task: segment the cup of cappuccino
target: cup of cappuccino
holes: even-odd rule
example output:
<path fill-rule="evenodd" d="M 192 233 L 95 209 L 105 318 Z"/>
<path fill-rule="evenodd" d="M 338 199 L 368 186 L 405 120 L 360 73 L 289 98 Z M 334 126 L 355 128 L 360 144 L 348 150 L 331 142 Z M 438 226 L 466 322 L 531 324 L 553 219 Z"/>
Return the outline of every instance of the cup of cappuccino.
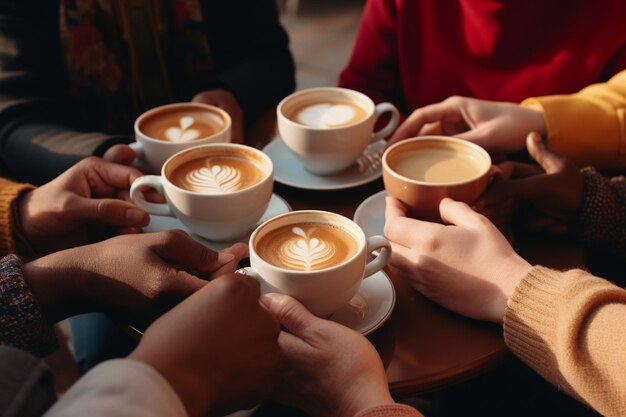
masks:
<path fill-rule="evenodd" d="M 350 219 L 334 213 L 322 211 L 307 210 L 292 212 L 275 217 L 260 225 L 252 234 L 249 241 L 250 267 L 239 271 L 261 280 L 268 285 L 271 291 L 289 295 L 297 299 L 314 314 L 320 317 L 327 317 L 349 302 L 359 289 L 362 280 L 381 270 L 387 264 L 391 251 L 391 246 L 383 236 L 374 236 L 366 238 L 361 228 Z M 371 253 L 379 251 L 378 255 L 370 261 Z"/>
<path fill-rule="evenodd" d="M 135 151 L 140 162 L 148 168 L 151 173 L 158 173 L 166 160 L 179 151 L 203 144 L 226 142 L 230 142 L 231 120 L 229 114 L 217 107 L 205 104 L 188 102 L 169 104 L 154 108 L 142 114 L 135 122 L 134 128 L 136 141 L 129 146 Z"/>
<path fill-rule="evenodd" d="M 423 136 L 400 141 L 387 149 L 383 155 L 383 178 L 385 189 L 389 195 L 398 199 L 408 206 L 410 216 L 424 220 L 440 222 L 439 204 L 442 199 L 447 197 L 470 204 L 484 192 L 490 180 L 491 172 L 491 158 L 485 150 L 477 145 L 467 141 L 450 137 L 436 136 Z"/>
<path fill-rule="evenodd" d="M 399 121 L 399 112 L 391 103 L 382 103 L 375 105 L 366 95 L 349 89 L 330 87 L 323 87 L 304 90 L 291 94 L 280 102 L 277 108 L 277 120 L 279 133 L 286 146 L 291 150 L 309 172 L 318 175 L 333 175 L 349 167 L 362 155 L 368 145 L 383 139 L 393 132 Z M 375 123 L 385 113 L 391 114 L 390 122 L 381 130 L 374 132 Z"/>
<path fill-rule="evenodd" d="M 151 214 L 176 217 L 195 234 L 214 241 L 232 241 L 248 233 L 262 217 L 271 199 L 273 188 L 273 166 L 271 160 L 262 152 L 246 145 L 221 143 L 202 145 L 181 151 L 168 159 L 161 168 L 161 175 L 146 175 L 135 180 L 131 186 L 130 195 L 132 201 L 139 207 Z M 154 189 L 165 196 L 166 203 L 158 204 L 146 201 L 141 191 L 147 189 Z"/>

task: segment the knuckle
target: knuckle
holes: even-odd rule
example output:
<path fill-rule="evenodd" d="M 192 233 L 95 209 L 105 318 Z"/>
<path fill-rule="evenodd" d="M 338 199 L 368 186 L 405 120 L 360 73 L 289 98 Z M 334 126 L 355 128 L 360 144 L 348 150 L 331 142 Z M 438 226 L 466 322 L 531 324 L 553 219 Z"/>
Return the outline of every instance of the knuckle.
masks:
<path fill-rule="evenodd" d="M 429 253 L 435 252 L 436 251 L 440 248 L 441 244 L 441 243 L 440 239 L 436 236 L 431 236 L 428 236 L 423 239 L 423 248 L 424 252 Z M 419 256 L 417 259 L 419 264 L 419 260 L 424 256 Z"/>
<path fill-rule="evenodd" d="M 162 232 L 162 236 L 163 242 L 166 246 L 175 246 L 179 244 L 187 238 L 187 234 L 183 231 L 178 229 L 173 229 L 166 231 Z"/>

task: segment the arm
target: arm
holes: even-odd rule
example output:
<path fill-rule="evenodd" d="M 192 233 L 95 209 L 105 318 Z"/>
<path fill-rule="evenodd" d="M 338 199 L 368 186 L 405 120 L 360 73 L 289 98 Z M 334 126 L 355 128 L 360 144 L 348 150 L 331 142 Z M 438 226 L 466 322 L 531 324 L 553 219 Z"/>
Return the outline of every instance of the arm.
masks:
<path fill-rule="evenodd" d="M 605 83 L 592 85 L 573 95 L 558 95 L 527 99 L 521 105 L 538 107 L 543 113 L 546 122 L 548 147 L 582 165 L 591 165 L 604 168 L 620 168 L 626 166 L 626 71 L 622 71 Z"/>
<path fill-rule="evenodd" d="M 576 398 L 587 403 L 603 415 L 621 415 L 625 413 L 626 384 L 624 378 L 626 371 L 626 356 L 622 350 L 626 342 L 626 333 L 621 330 L 626 312 L 626 291 L 608 282 L 592 276 L 582 270 L 574 270 L 563 273 L 536 266 L 526 274 L 510 298 L 504 319 L 504 330 L 506 342 L 513 352 L 547 380 Z"/>
<path fill-rule="evenodd" d="M 401 83 L 399 64 L 397 38 L 397 12 L 394 0 L 369 0 L 364 8 L 359 29 L 349 62 L 339 77 L 339 86 L 360 91 L 367 95 L 376 102 L 390 101 L 404 114 L 408 113 Z"/>
<path fill-rule="evenodd" d="M 58 2 L 13 1 L 0 3 L 0 35 L 4 38 L 0 50 L 0 135 L 0 161 L 2 170 L 20 180 L 40 184 L 53 178 L 84 157 L 90 155 L 101 155 L 111 144 L 129 142 L 128 138 L 81 131 L 67 93 L 68 89 L 64 62 L 59 40 Z"/>

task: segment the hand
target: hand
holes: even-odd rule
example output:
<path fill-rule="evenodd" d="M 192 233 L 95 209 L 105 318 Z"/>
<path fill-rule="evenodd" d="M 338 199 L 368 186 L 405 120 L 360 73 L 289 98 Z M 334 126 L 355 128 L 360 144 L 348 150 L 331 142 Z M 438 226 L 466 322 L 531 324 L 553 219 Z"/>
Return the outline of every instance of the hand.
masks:
<path fill-rule="evenodd" d="M 394 403 L 389 392 L 385 371 L 379 356 L 374 348 L 362 335 L 342 325 L 315 317 L 298 302 L 289 296 L 276 294 L 266 294 L 261 299 L 263 303 L 288 331 L 282 331 L 278 340 L 283 352 L 283 361 L 274 396 L 281 402 L 300 408 L 315 417 L 352 417 L 360 411 L 373 406 Z"/>
<path fill-rule="evenodd" d="M 390 266 L 394 272 L 427 297 L 453 311 L 477 319 L 502 323 L 509 297 L 530 267 L 528 263 L 516 254 L 504 237 L 485 217 L 475 212 L 466 204 L 446 198 L 440 204 L 441 217 L 448 226 L 406 218 L 406 206 L 396 199 L 387 196 L 385 235 L 390 241 L 392 246 Z"/>
<path fill-rule="evenodd" d="M 574 218 L 581 203 L 584 182 L 584 178 L 577 167 L 566 159 L 549 150 L 542 142 L 538 134 L 532 133 L 527 136 L 526 144 L 529 153 L 541 166 L 509 162 L 502 164 L 502 168 L 511 179 L 495 183 L 476 203 L 477 209 L 486 214 L 497 210 L 493 209 L 512 199 L 520 199 L 527 200 L 539 212 L 540 217 L 532 220 L 531 226 L 535 229 L 544 229 L 553 234 L 561 234 L 567 231 L 567 226 Z"/>
<path fill-rule="evenodd" d="M 520 106 L 513 103 L 495 102 L 463 97 L 453 96 L 439 103 L 423 107 L 414 111 L 396 131 L 389 142 L 391 144 L 406 138 L 421 135 L 446 135 L 461 138 L 476 143 L 492 153 L 509 153 L 524 150 L 525 136 L 533 130 L 545 135 L 546 127 L 542 112 L 536 108 Z"/>
<path fill-rule="evenodd" d="M 134 180 L 143 174 L 136 169 L 131 167 L 111 163 L 91 156 L 81 161 L 52 181 L 30 192 L 24 194 L 18 201 L 19 219 L 22 233 L 30 245 L 38 252 L 47 253 L 100 240 L 107 236 L 104 224 L 117 226 L 119 231 L 127 233 L 136 233 L 149 223 L 149 215 L 131 203 L 121 200 Z"/>
<path fill-rule="evenodd" d="M 222 109 L 230 115 L 232 123 L 231 128 L 231 141 L 234 143 L 244 143 L 244 133 L 243 112 L 237 100 L 232 93 L 223 89 L 216 89 L 202 92 L 197 94 L 193 97 L 192 102 L 196 102 L 213 105 Z"/>
<path fill-rule="evenodd" d="M 259 302 L 260 291 L 258 282 L 244 275 L 234 274 L 216 279 L 159 319 L 147 329 L 138 347 L 129 357 L 149 364 L 164 376 L 178 394 L 191 417 L 226 414 L 235 410 L 250 407 L 257 403 L 271 390 L 275 373 L 280 357 L 280 348 L 277 341 L 280 330 L 278 322 Z"/>
<path fill-rule="evenodd" d="M 106 151 L 103 156 L 103 159 L 110 162 L 119 164 L 124 165 L 131 165 L 134 160 L 137 156 L 135 151 L 129 146 L 124 144 L 119 144 L 113 146 Z"/>
<path fill-rule="evenodd" d="M 173 230 L 168 232 L 121 236 L 99 243 L 58 252 L 38 259 L 24 266 L 24 276 L 34 296 L 38 300 L 50 322 L 55 322 L 76 314 L 97 311 L 105 312 L 140 325 L 145 325 L 186 297 L 206 284 L 206 280 L 200 279 L 196 275 L 223 273 L 235 270 L 238 261 L 247 254 L 246 245 L 240 244 L 220 253 L 213 252 L 181 231 Z"/>

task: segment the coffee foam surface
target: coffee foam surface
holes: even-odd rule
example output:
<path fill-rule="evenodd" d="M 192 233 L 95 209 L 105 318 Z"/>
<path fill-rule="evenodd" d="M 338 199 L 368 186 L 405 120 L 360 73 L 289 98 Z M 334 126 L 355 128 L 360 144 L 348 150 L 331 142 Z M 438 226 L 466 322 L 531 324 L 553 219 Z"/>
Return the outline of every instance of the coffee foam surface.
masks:
<path fill-rule="evenodd" d="M 211 136 L 221 130 L 222 130 L 224 125 L 221 116 L 205 111 L 200 111 L 196 109 L 177 109 L 154 114 L 144 120 L 140 128 L 144 133 L 153 138 L 168 141 L 182 143 L 191 141 Z"/>
<path fill-rule="evenodd" d="M 295 121 L 312 127 L 325 128 L 337 127 L 352 123 L 364 116 L 365 112 L 358 106 L 339 103 L 319 103 L 305 106 L 295 114 Z"/>
<path fill-rule="evenodd" d="M 452 183 L 465 181 L 479 176 L 482 173 L 480 164 L 472 155 L 452 149 L 425 148 L 408 151 L 398 156 L 396 160 L 392 163 L 392 169 L 402 176 L 415 180 L 432 183 Z"/>

